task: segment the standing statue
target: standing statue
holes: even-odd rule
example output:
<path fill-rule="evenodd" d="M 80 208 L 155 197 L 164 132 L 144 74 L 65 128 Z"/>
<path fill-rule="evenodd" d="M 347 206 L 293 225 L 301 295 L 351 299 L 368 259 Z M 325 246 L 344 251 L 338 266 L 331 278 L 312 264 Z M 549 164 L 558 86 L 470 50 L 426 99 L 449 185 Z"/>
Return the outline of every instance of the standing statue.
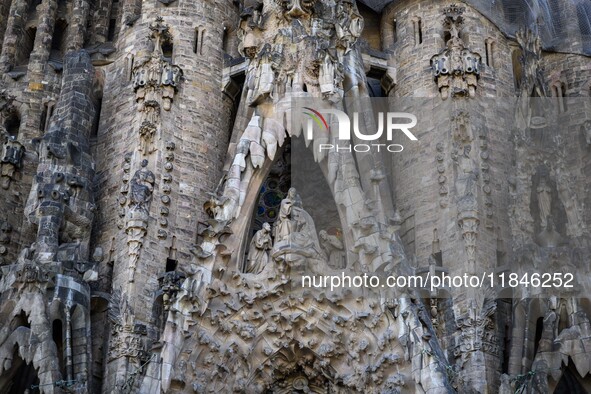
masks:
<path fill-rule="evenodd" d="M 474 196 L 478 175 L 478 168 L 475 161 L 471 158 L 471 145 L 465 145 L 463 155 L 454 157 L 454 160 L 458 167 L 458 174 L 456 184 L 457 193 L 460 198 L 468 196 Z"/>
<path fill-rule="evenodd" d="M 542 229 L 546 229 L 548 224 L 548 219 L 551 213 L 551 188 L 547 185 L 545 177 L 541 177 L 537 190 L 538 196 L 538 204 L 541 223 Z"/>
<path fill-rule="evenodd" d="M 346 263 L 345 258 L 344 247 L 342 241 L 336 236 L 328 234 L 324 229 L 319 232 L 320 244 L 328 258 L 328 263 L 330 267 L 338 269 L 346 268 Z"/>
<path fill-rule="evenodd" d="M 278 221 L 276 222 L 275 229 L 274 237 L 276 243 L 284 240 L 288 239 L 290 234 L 294 232 L 295 222 L 292 217 L 292 207 L 296 204 L 297 200 L 296 189 L 292 187 L 289 190 L 286 198 L 281 201 Z"/>
<path fill-rule="evenodd" d="M 148 205 L 151 200 L 155 181 L 155 177 L 153 173 L 146 168 L 148 161 L 144 159 L 141 163 L 141 169 L 135 172 L 134 176 L 130 181 L 130 204 L 133 209 L 137 209 L 148 210 Z"/>
<path fill-rule="evenodd" d="M 588 147 L 591 146 L 591 122 L 589 119 L 582 124 L 581 129 L 583 133 L 585 140 L 586 143 Z"/>
<path fill-rule="evenodd" d="M 265 222 L 262 227 L 262 229 L 256 232 L 250 244 L 246 269 L 246 273 L 258 274 L 261 273 L 269 261 L 269 252 L 272 248 L 271 227 L 269 223 Z"/>

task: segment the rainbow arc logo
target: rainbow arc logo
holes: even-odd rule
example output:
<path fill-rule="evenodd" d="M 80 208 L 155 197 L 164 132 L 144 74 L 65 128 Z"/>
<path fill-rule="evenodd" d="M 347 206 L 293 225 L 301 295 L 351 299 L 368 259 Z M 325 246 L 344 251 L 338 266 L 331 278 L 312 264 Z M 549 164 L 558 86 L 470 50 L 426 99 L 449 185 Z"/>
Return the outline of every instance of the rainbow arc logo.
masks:
<path fill-rule="evenodd" d="M 304 112 L 304 114 L 309 115 L 311 119 L 315 121 L 315 122 L 320 128 L 324 127 L 327 131 L 328 129 L 328 124 L 326 120 L 322 114 L 312 108 L 308 107 L 302 107 L 306 110 L 311 111 L 309 112 Z"/>

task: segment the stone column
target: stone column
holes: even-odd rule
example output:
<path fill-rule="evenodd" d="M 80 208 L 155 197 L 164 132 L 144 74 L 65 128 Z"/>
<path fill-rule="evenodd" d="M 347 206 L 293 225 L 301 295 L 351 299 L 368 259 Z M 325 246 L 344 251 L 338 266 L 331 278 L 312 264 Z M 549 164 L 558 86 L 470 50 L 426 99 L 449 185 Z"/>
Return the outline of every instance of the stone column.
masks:
<path fill-rule="evenodd" d="M 97 0 L 94 13 L 92 16 L 92 20 L 93 22 L 90 28 L 90 41 L 91 45 L 101 44 L 108 41 L 108 33 L 109 29 L 110 19 L 112 0 Z"/>
<path fill-rule="evenodd" d="M 124 25 L 131 26 L 137 20 L 141 17 L 142 1 L 140 0 L 126 0 L 123 6 L 123 11 L 122 9 L 123 16 L 122 20 Z"/>
<path fill-rule="evenodd" d="M 62 224 L 63 212 L 63 206 L 60 205 L 61 194 L 50 191 L 50 186 L 43 189 L 44 197 L 47 193 L 51 194 L 40 205 L 37 214 L 39 218 L 37 237 L 37 253 L 39 261 L 46 262 L 54 261 L 59 245 L 59 231 Z"/>
<path fill-rule="evenodd" d="M 34 48 L 30 56 L 28 71 L 30 80 L 30 88 L 34 88 L 31 84 L 38 83 L 42 77 L 44 67 L 48 60 L 50 55 L 51 47 L 57 12 L 57 0 L 44 0 L 38 8 L 39 22 L 34 44 Z"/>
<path fill-rule="evenodd" d="M 68 30 L 66 51 L 76 51 L 82 49 L 84 44 L 84 38 L 89 14 L 90 6 L 88 0 L 75 0 L 72 15 L 72 25 Z"/>
<path fill-rule="evenodd" d="M 11 5 L 7 22 L 2 49 L 0 56 L 0 70 L 3 72 L 9 72 L 14 66 L 17 46 L 24 33 L 24 27 L 26 20 L 28 4 L 28 0 L 14 0 Z"/>
<path fill-rule="evenodd" d="M 8 0 L 3 0 L 5 1 L 0 2 L 0 43 L 2 43 L 4 39 L 4 35 L 6 30 L 7 21 L 8 21 L 11 4 L 12 3 Z"/>

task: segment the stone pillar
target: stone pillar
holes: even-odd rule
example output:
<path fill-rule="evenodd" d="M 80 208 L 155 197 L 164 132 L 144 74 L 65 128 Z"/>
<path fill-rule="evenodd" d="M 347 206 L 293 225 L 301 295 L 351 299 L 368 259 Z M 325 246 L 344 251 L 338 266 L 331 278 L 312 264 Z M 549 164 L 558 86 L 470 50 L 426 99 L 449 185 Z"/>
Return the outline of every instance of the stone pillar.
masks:
<path fill-rule="evenodd" d="M 58 193 L 52 193 L 46 187 L 43 191 L 44 195 L 48 191 L 53 196 L 47 196 L 41 203 L 37 212 L 39 219 L 37 237 L 37 252 L 39 261 L 46 262 L 53 262 L 59 246 L 59 236 L 60 226 L 62 225 L 63 211 L 60 200 L 62 196 Z"/>
<path fill-rule="evenodd" d="M 72 25 L 68 30 L 66 51 L 76 51 L 82 49 L 84 45 L 84 38 L 89 14 L 90 6 L 88 0 L 75 0 L 72 15 Z"/>
<path fill-rule="evenodd" d="M 123 6 L 122 15 L 123 13 L 122 24 L 130 26 L 137 20 L 141 17 L 142 4 L 142 0 L 126 0 Z"/>
<path fill-rule="evenodd" d="M 93 22 L 90 28 L 90 41 L 91 45 L 94 45 L 104 43 L 108 41 L 108 33 L 109 29 L 110 19 L 112 0 L 97 0 L 96 3 L 94 12 L 92 16 L 92 20 Z"/>
<path fill-rule="evenodd" d="M 14 0 L 11 5 L 7 22 L 2 49 L 0 56 L 0 70 L 3 72 L 8 72 L 14 67 L 17 45 L 24 32 L 24 27 L 26 19 L 28 4 L 27 0 Z"/>
<path fill-rule="evenodd" d="M 0 44 L 3 42 L 9 16 L 10 8 L 12 3 L 8 0 L 3 0 L 5 1 L 0 2 Z"/>
<path fill-rule="evenodd" d="M 35 39 L 33 51 L 30 56 L 28 71 L 30 77 L 30 87 L 36 90 L 42 88 L 39 86 L 31 86 L 34 83 L 39 83 L 45 66 L 50 56 L 51 46 L 56 18 L 57 10 L 57 0 L 44 0 L 42 4 L 38 8 L 39 22 Z"/>

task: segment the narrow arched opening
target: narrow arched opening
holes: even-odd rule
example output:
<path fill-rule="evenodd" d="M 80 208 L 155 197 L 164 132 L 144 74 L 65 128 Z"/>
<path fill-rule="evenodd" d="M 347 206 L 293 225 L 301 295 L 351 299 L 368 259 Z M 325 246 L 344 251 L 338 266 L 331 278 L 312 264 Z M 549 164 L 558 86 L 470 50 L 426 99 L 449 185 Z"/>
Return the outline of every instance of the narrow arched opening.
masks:
<path fill-rule="evenodd" d="M 53 34 L 52 41 L 50 56 L 50 60 L 61 62 L 63 58 L 65 51 L 65 37 L 68 25 L 65 19 L 60 18 L 56 21 Z"/>
<path fill-rule="evenodd" d="M 16 67 L 28 65 L 30 58 L 32 52 L 34 48 L 35 39 L 37 31 L 37 27 L 31 26 L 26 29 L 20 40 L 20 44 L 18 46 L 15 61 Z"/>
<path fill-rule="evenodd" d="M 65 376 L 64 347 L 64 333 L 63 324 L 60 319 L 55 319 L 52 324 L 52 339 L 56 345 L 59 370 L 62 375 L 62 377 Z"/>
<path fill-rule="evenodd" d="M 12 111 L 7 117 L 4 122 L 4 126 L 8 134 L 8 135 L 12 136 L 16 138 L 18 137 L 21 123 L 21 120 L 17 112 Z"/>
<path fill-rule="evenodd" d="M 22 393 L 37 394 L 41 392 L 39 387 L 40 381 L 37 372 L 32 363 L 27 363 L 20 355 L 18 351 L 18 345 L 15 345 L 12 357 L 9 364 L 5 360 L 5 366 L 10 365 L 8 369 L 4 372 L 0 378 L 0 392 L 7 394 L 22 394 Z"/>

